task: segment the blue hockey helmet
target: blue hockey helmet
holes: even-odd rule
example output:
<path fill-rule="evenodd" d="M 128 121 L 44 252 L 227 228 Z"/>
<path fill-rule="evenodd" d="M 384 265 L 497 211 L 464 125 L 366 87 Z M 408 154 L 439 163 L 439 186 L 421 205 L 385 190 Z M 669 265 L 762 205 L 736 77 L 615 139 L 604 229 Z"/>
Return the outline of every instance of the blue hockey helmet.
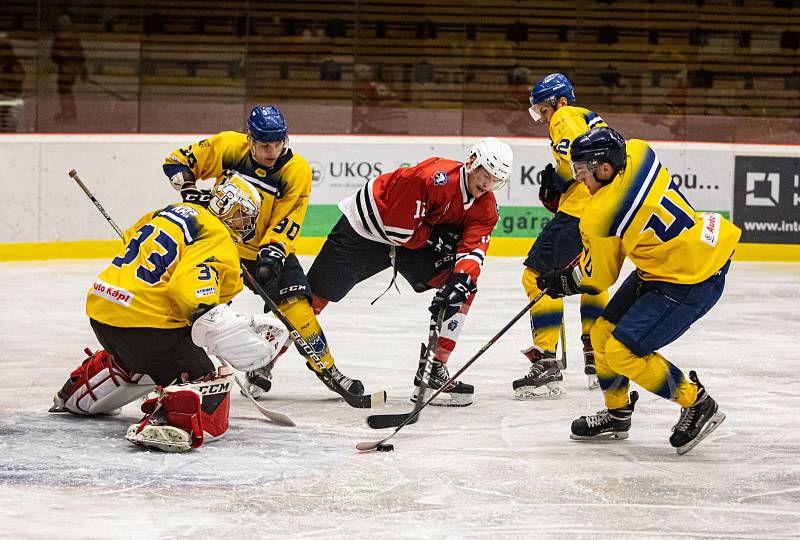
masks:
<path fill-rule="evenodd" d="M 257 106 L 252 109 L 249 116 L 247 124 L 249 136 L 255 141 L 260 142 L 274 142 L 287 140 L 287 124 L 284 117 L 277 107 L 271 106 Z"/>
<path fill-rule="evenodd" d="M 586 163 L 594 173 L 600 163 L 609 163 L 616 174 L 625 167 L 627 158 L 626 153 L 626 144 L 624 138 L 618 133 L 609 127 L 601 127 L 590 130 L 575 138 L 570 147 L 570 154 L 573 171 L 576 163 Z"/>
<path fill-rule="evenodd" d="M 575 100 L 573 85 L 567 77 L 560 73 L 553 73 L 545 77 L 533 86 L 530 97 L 531 108 L 530 112 L 535 121 L 539 121 L 540 117 L 538 111 L 533 106 L 539 103 L 548 103 L 555 109 L 560 98 L 564 96 L 567 100 L 568 104 L 573 104 Z"/>

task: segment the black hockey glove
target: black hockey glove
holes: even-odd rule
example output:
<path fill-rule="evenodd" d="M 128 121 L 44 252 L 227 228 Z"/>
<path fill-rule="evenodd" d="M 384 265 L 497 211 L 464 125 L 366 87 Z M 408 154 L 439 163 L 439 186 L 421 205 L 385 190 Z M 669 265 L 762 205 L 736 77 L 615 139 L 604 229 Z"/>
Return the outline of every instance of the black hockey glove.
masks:
<path fill-rule="evenodd" d="M 434 317 L 438 316 L 439 309 L 445 308 L 444 320 L 449 319 L 459 311 L 461 307 L 478 289 L 467 273 L 456 273 L 450 275 L 445 284 L 436 293 L 429 308 L 429 310 Z"/>
<path fill-rule="evenodd" d="M 446 225 L 433 227 L 426 244 L 430 246 L 437 255 L 434 263 L 434 267 L 437 271 L 447 267 L 452 267 L 455 261 L 455 257 L 462 235 L 460 230 L 455 230 Z"/>
<path fill-rule="evenodd" d="M 280 243 L 272 243 L 260 248 L 257 260 L 256 279 L 269 295 L 271 289 L 276 286 L 282 272 L 286 255 L 284 246 Z"/>
<path fill-rule="evenodd" d="M 541 182 L 539 192 L 539 198 L 545 208 L 551 212 L 556 213 L 558 209 L 561 194 L 556 187 L 556 177 L 558 176 L 553 165 L 549 163 L 542 171 L 541 176 Z"/>
<path fill-rule="evenodd" d="M 554 299 L 581 293 L 583 292 L 576 282 L 575 267 L 570 266 L 563 269 L 550 271 L 538 277 L 536 281 L 538 288 Z"/>
<path fill-rule="evenodd" d="M 461 240 L 462 235 L 460 230 L 455 230 L 446 225 L 441 225 L 433 227 L 427 241 L 427 245 L 431 246 L 435 252 L 454 255 Z"/>
<path fill-rule="evenodd" d="M 210 190 L 201 190 L 194 187 L 188 187 L 181 189 L 180 194 L 184 202 L 196 204 L 207 208 L 211 198 L 211 194 Z"/>

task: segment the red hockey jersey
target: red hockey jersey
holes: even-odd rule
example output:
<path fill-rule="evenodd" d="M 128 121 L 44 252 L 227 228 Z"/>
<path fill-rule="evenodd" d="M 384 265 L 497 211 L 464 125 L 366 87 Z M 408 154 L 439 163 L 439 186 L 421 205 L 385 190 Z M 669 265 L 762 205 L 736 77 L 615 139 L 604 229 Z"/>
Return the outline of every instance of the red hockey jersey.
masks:
<path fill-rule="evenodd" d="M 461 162 L 436 157 L 432 157 L 413 167 L 403 167 L 371 180 L 360 190 L 340 203 L 339 207 L 357 233 L 368 240 L 415 249 L 423 248 L 434 226 L 445 224 L 454 226 L 462 231 L 462 239 L 458 248 L 454 272 L 466 272 L 476 282 L 488 248 L 492 231 L 498 220 L 498 211 L 494 194 L 490 192 L 476 199 L 468 192 L 466 172 Z"/>

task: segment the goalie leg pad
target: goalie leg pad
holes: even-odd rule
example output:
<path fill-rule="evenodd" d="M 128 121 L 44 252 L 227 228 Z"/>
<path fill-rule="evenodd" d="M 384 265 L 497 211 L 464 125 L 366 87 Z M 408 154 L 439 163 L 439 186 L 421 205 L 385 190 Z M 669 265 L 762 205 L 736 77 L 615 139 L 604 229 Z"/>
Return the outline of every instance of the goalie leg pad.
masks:
<path fill-rule="evenodd" d="M 227 432 L 230 408 L 230 392 L 233 382 L 233 373 L 227 367 L 221 366 L 217 375 L 209 379 L 171 386 L 161 389 L 158 396 L 143 402 L 142 409 L 146 416 L 138 423 L 130 426 L 125 438 L 138 446 L 157 449 L 169 452 L 178 452 L 200 447 L 205 442 L 212 441 L 220 438 Z"/>
<path fill-rule="evenodd" d="M 82 415 L 112 414 L 121 407 L 138 399 L 154 389 L 155 385 L 151 378 L 146 375 L 131 373 L 115 361 L 113 356 L 103 349 L 93 354 L 88 347 L 85 351 L 88 357 L 79 367 L 74 370 L 62 388 L 56 394 L 50 412 L 67 412 Z"/>

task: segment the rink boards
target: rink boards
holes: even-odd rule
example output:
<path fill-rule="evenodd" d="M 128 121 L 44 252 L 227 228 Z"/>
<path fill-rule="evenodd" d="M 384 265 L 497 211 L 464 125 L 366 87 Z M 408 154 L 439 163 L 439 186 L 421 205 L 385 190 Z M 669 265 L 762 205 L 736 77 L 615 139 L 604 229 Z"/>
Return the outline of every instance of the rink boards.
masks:
<path fill-rule="evenodd" d="M 142 213 L 178 199 L 161 170 L 163 160 L 171 151 L 204 138 L 199 134 L 160 135 L 148 134 L 53 135 L 1 135 L 0 155 L 6 211 L 0 214 L 0 260 L 107 257 L 119 248 L 112 230 L 66 173 L 74 167 L 117 223 L 123 228 L 133 223 Z M 800 148 L 793 146 L 733 144 L 654 141 L 653 145 L 676 183 L 696 209 L 718 212 L 732 219 L 744 232 L 735 257 L 740 260 L 769 260 L 800 261 Z M 370 178 L 434 155 L 460 160 L 478 137 L 446 137 L 293 135 L 290 141 L 292 149 L 308 160 L 314 173 L 311 201 L 298 248 L 300 254 L 314 255 L 340 215 L 336 203 L 361 187 Z M 539 172 L 552 158 L 548 140 L 539 138 L 505 138 L 515 151 L 514 173 L 509 183 L 496 194 L 501 216 L 488 254 L 499 256 L 523 256 L 551 215 L 538 203 Z"/>

